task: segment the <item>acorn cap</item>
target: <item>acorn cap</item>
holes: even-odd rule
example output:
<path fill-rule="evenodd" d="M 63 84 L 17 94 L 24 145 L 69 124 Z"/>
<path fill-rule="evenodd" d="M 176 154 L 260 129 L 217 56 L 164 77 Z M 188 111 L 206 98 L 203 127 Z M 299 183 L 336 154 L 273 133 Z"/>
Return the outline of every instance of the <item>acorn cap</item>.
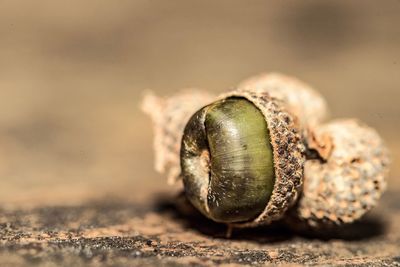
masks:
<path fill-rule="evenodd" d="M 350 223 L 358 219 L 376 205 L 386 187 L 385 176 L 388 172 L 389 158 L 389 153 L 378 133 L 373 129 L 354 119 L 343 119 L 322 125 L 314 129 L 314 135 L 320 140 L 324 140 L 325 144 L 321 145 L 324 150 L 324 157 L 306 161 L 305 166 L 303 193 L 299 200 L 298 207 L 294 211 L 297 218 L 312 227 L 319 227 L 334 224 Z"/>
<path fill-rule="evenodd" d="M 218 99 L 222 99 L 232 97 L 238 97 L 245 98 L 256 106 L 263 114 L 269 130 L 271 140 L 270 140 L 273 150 L 273 157 L 275 172 L 275 181 L 271 197 L 268 202 L 264 210 L 258 217 L 251 221 L 247 222 L 229 224 L 233 227 L 241 228 L 246 227 L 253 227 L 271 222 L 282 218 L 288 208 L 292 206 L 296 201 L 298 195 L 301 191 L 305 158 L 304 154 L 305 150 L 298 126 L 295 122 L 293 115 L 286 111 L 282 102 L 269 96 L 267 92 L 255 91 L 248 89 L 241 89 L 221 95 Z"/>
<path fill-rule="evenodd" d="M 187 89 L 177 94 L 166 98 L 156 96 L 150 92 L 146 93 L 141 107 L 143 111 L 151 117 L 153 122 L 154 134 L 155 168 L 159 173 L 163 173 L 167 172 L 168 183 L 172 184 L 178 180 L 180 173 L 180 153 L 181 141 L 185 125 L 191 116 L 200 108 L 214 100 L 215 96 L 207 92 L 196 89 Z"/>

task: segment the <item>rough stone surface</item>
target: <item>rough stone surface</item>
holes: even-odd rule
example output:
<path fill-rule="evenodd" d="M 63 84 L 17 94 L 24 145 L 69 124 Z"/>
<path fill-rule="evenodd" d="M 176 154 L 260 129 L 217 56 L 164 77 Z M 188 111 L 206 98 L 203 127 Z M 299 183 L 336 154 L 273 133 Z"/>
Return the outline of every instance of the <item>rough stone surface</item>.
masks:
<path fill-rule="evenodd" d="M 0 213 L 0 262 L 2 266 L 99 266 L 144 266 L 148 265 L 163 266 L 212 266 L 218 264 L 229 266 L 248 265 L 287 265 L 292 266 L 303 265 L 322 266 L 326 265 L 347 266 L 400 266 L 400 225 L 396 223 L 400 218 L 400 206 L 395 192 L 390 192 L 385 195 L 379 212 L 371 214 L 358 223 L 322 234 L 292 232 L 282 224 L 277 223 L 268 227 L 249 229 L 237 229 L 230 239 L 225 238 L 226 226 L 213 223 L 190 209 L 178 208 L 180 200 L 166 195 L 144 205 L 120 200 L 103 199 L 76 206 L 39 207 L 26 209 L 11 209 L 1 208 Z"/>

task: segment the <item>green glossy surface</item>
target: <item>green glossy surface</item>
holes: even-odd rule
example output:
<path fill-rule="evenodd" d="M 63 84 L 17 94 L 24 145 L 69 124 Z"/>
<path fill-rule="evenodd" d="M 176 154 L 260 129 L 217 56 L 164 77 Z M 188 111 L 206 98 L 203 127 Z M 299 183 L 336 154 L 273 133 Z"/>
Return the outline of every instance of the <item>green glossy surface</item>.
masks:
<path fill-rule="evenodd" d="M 203 108 L 192 117 L 186 127 L 181 149 L 181 163 L 186 193 L 190 201 L 203 213 L 215 221 L 228 223 L 248 221 L 254 219 L 265 209 L 272 192 L 275 180 L 272 149 L 267 124 L 260 110 L 247 100 L 240 98 L 228 98 L 228 99 L 216 102 Z M 204 168 L 204 151 L 208 151 L 209 157 L 208 167 Z"/>
<path fill-rule="evenodd" d="M 205 120 L 205 124 L 211 161 L 211 177 L 209 186 L 208 203 L 213 220 L 228 222 L 246 221 L 257 217 L 264 209 L 270 197 L 274 183 L 274 176 L 273 157 L 267 124 L 261 112 L 251 103 L 244 99 L 232 98 L 222 102 L 218 102 L 209 106 Z"/>

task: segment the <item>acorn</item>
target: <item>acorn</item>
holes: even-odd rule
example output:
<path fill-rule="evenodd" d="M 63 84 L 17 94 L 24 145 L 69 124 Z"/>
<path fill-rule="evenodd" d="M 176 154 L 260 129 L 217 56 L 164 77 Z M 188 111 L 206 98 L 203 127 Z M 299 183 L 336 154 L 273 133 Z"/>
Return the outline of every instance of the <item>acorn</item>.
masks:
<path fill-rule="evenodd" d="M 206 216 L 215 221 L 229 224 L 235 227 L 248 227 L 268 223 L 281 218 L 288 208 L 295 202 L 302 183 L 304 159 L 304 148 L 298 128 L 294 123 L 293 116 L 282 107 L 280 102 L 276 101 L 267 94 L 241 90 L 225 94 L 216 101 L 202 108 L 193 115 L 186 126 L 183 136 L 181 150 L 181 162 L 182 176 L 187 197 L 194 206 Z"/>
<path fill-rule="evenodd" d="M 178 111 L 173 112 L 172 103 L 178 98 L 160 99 L 152 95 L 146 97 L 144 106 L 146 111 L 151 113 L 156 125 L 156 154 L 162 153 L 162 159 L 169 155 L 168 166 L 165 160 L 161 166 L 170 168 L 168 173 L 176 175 L 176 140 L 181 137 L 180 161 L 181 171 L 180 178 L 183 179 L 184 189 L 189 200 L 199 211 L 212 220 L 228 224 L 234 227 L 249 227 L 269 223 L 282 217 L 288 208 L 294 204 L 300 191 L 302 183 L 305 150 L 295 116 L 286 111 L 282 102 L 269 96 L 267 92 L 255 92 L 244 90 L 237 90 L 220 96 L 211 101 L 197 111 L 192 112 L 193 116 L 187 120 L 185 130 L 182 130 L 183 113 L 187 114 L 191 105 L 185 105 Z M 183 103 L 200 103 L 203 98 L 195 97 L 189 101 L 189 96 L 185 94 L 179 97 Z M 175 118 L 162 121 L 165 116 Z M 158 105 L 158 110 L 153 106 Z"/>

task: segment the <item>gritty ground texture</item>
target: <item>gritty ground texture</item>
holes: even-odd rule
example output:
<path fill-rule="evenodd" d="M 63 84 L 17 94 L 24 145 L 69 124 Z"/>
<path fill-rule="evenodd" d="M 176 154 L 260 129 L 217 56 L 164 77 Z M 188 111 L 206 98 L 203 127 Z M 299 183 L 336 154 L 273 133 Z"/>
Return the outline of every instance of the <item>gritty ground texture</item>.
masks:
<path fill-rule="evenodd" d="M 211 266 L 217 264 L 230 266 L 243 265 L 311 265 L 322 266 L 326 265 L 349 266 L 400 266 L 400 225 L 396 222 L 400 221 L 400 206 L 393 192 L 388 192 L 383 200 L 382 207 L 356 224 L 322 233 L 302 232 L 293 232 L 282 224 L 256 229 L 236 230 L 231 239 L 224 238 L 226 227 L 210 222 L 188 208 L 182 209 L 174 197 L 164 196 L 145 205 L 107 199 L 91 202 L 77 206 L 61 206 L 24 209 L 0 209 L 0 261 L 2 266 L 23 266 L 28 265 L 51 266 L 121 266 L 125 265 L 142 266 L 150 265 L 161 266 Z"/>

